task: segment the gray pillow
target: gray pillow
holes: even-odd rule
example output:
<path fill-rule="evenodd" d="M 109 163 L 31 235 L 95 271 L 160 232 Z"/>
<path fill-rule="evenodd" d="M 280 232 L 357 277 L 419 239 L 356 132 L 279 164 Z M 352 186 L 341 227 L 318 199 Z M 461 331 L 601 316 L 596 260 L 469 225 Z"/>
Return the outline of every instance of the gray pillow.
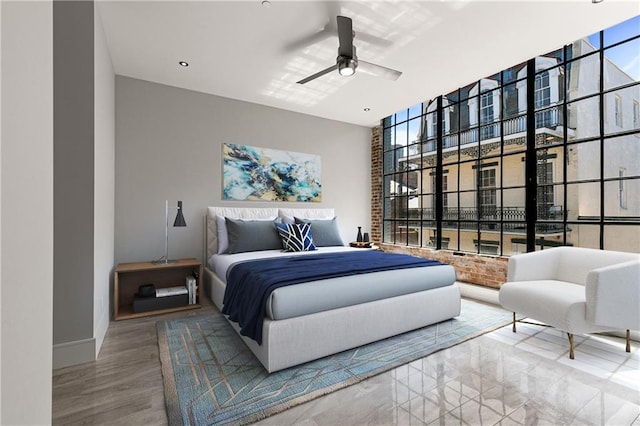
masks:
<path fill-rule="evenodd" d="M 245 220 L 225 218 L 229 243 L 227 253 L 231 254 L 245 252 L 278 249 L 282 249 L 282 243 L 273 221 L 269 220 Z"/>
<path fill-rule="evenodd" d="M 316 247 L 341 246 L 345 246 L 340 234 L 337 224 L 337 217 L 327 220 L 318 220 L 302 219 L 295 216 L 295 222 L 299 224 L 308 223 L 311 225 L 311 231 L 313 242 Z"/>

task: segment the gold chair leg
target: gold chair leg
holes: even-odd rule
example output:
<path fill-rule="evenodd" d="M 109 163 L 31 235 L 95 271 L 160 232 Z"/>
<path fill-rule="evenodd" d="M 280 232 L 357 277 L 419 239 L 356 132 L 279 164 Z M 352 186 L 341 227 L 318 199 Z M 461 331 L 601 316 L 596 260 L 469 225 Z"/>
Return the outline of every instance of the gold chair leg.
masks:
<path fill-rule="evenodd" d="M 569 339 L 570 347 L 569 355 L 570 359 L 574 360 L 574 345 L 573 334 L 569 333 L 567 333 Z"/>
<path fill-rule="evenodd" d="M 627 329 L 626 332 L 626 352 L 629 353 L 630 353 L 630 329 Z"/>
<path fill-rule="evenodd" d="M 516 333 L 516 314 L 517 313 L 513 312 L 513 319 L 512 332 Z"/>

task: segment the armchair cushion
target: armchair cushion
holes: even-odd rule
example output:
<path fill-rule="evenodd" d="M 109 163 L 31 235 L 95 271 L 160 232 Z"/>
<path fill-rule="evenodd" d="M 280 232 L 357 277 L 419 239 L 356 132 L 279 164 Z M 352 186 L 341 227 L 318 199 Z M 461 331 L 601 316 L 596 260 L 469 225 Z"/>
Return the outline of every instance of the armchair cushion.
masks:
<path fill-rule="evenodd" d="M 632 260 L 637 260 L 640 258 L 638 254 L 596 249 L 573 247 L 559 247 L 544 251 L 551 253 L 558 251 L 559 260 L 555 274 L 556 279 L 563 281 L 573 282 L 579 284 L 586 285 L 588 273 L 595 269 L 618 264 Z"/>
<path fill-rule="evenodd" d="M 499 293 L 499 299 L 502 306 L 512 311 L 530 318 L 535 319 L 562 330 L 574 333 L 583 333 L 612 330 L 611 328 L 601 327 L 594 324 L 589 324 L 585 321 L 586 313 L 585 288 L 581 285 L 554 280 L 516 281 L 502 286 Z"/>

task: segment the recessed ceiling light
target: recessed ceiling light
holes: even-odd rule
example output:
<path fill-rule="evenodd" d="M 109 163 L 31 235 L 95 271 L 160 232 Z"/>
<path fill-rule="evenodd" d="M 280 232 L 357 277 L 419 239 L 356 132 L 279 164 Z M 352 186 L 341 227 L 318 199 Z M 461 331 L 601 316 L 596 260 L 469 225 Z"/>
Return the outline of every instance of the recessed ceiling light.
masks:
<path fill-rule="evenodd" d="M 596 4 L 599 3 L 603 2 L 603 0 L 592 0 L 592 3 Z"/>
<path fill-rule="evenodd" d="M 263 7 L 267 7 L 267 8 L 271 6 L 271 2 L 268 0 L 263 0 L 261 3 Z"/>
<path fill-rule="evenodd" d="M 190 64 L 185 61 L 179 61 L 179 65 L 183 67 L 188 67 L 189 65 Z"/>
<path fill-rule="evenodd" d="M 369 112 L 370 110 L 370 108 L 366 107 L 364 109 L 365 112 Z"/>

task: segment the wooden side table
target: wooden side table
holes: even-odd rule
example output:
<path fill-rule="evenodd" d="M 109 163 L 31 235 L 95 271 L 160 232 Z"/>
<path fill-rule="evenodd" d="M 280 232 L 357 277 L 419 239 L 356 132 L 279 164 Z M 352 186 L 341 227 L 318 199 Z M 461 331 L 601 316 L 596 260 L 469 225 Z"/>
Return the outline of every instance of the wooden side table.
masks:
<path fill-rule="evenodd" d="M 114 320 L 120 320 L 200 308 L 200 292 L 202 276 L 202 264 L 196 259 L 182 259 L 169 264 L 148 262 L 122 263 L 116 266 L 114 274 Z M 191 275 L 196 278 L 196 303 L 177 307 L 141 312 L 133 312 L 133 301 L 140 285 L 147 284 L 153 284 L 156 289 L 185 285 L 186 278 Z"/>

